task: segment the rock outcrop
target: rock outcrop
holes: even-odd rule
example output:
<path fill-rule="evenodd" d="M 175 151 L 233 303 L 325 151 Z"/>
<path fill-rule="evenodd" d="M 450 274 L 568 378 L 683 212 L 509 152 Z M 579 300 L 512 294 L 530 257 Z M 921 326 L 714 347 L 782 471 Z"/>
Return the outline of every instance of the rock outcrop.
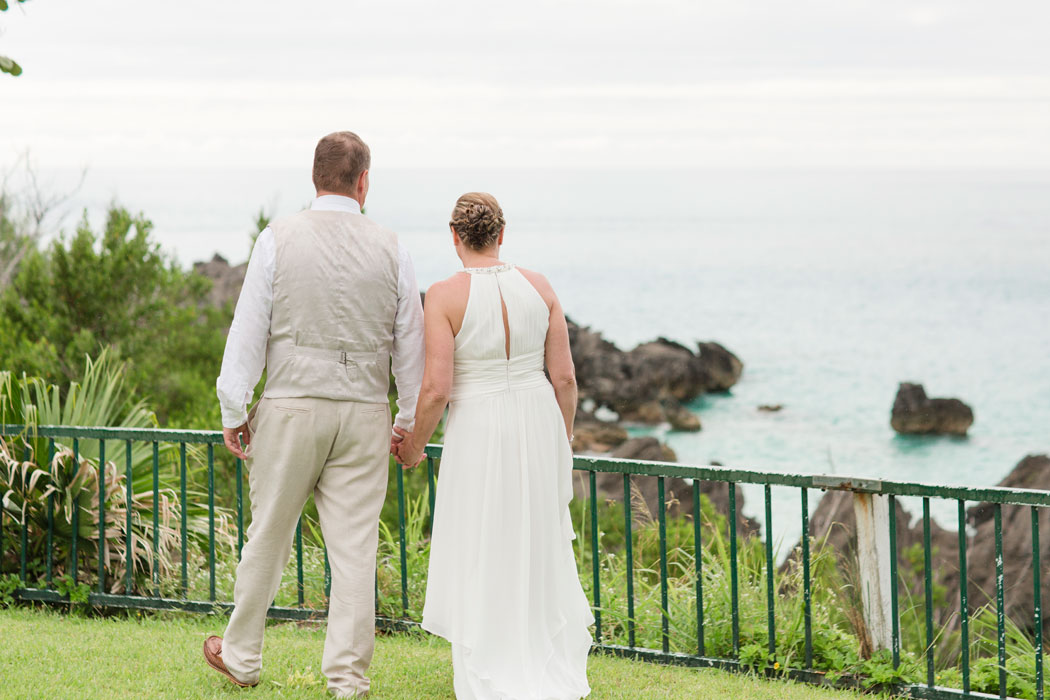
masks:
<path fill-rule="evenodd" d="M 1005 611 L 1008 617 L 1022 629 L 1032 631 L 1034 623 L 1034 600 L 1031 507 L 1006 505 L 1002 508 Z M 996 592 L 994 505 L 980 502 L 967 510 L 969 524 L 974 533 L 967 536 L 968 601 L 971 615 L 984 605 L 994 609 Z M 949 633 L 959 628 L 960 589 L 958 531 L 946 529 L 931 520 L 931 561 L 935 588 L 943 591 L 943 604 L 934 607 L 934 623 Z M 830 491 L 824 495 L 810 519 L 810 534 L 817 543 L 823 541 L 834 548 L 844 571 L 850 571 L 856 550 L 856 528 L 852 492 Z M 911 517 L 897 501 L 898 572 L 913 597 L 921 601 L 924 594 L 923 565 L 923 526 L 921 515 Z M 1050 486 L 1050 456 L 1026 456 L 998 485 L 1004 487 L 1047 490 Z M 1041 508 L 1039 526 L 1041 581 L 1050 581 L 1050 512 Z M 797 566 L 799 549 L 797 545 L 783 567 Z M 1050 632 L 1050 620 L 1044 616 L 1044 633 Z"/>
<path fill-rule="evenodd" d="M 574 429 L 574 436 L 572 447 L 574 453 L 605 453 L 625 443 L 629 437 L 627 431 L 619 425 L 612 423 L 605 423 L 592 419 L 580 420 L 578 417 Z"/>
<path fill-rule="evenodd" d="M 1004 505 L 1002 509 L 1002 531 L 1005 607 L 1007 615 L 1023 629 L 1033 630 L 1034 605 L 1031 507 Z M 995 606 L 996 586 L 994 505 L 987 503 L 980 503 L 967 510 L 969 522 L 974 528 L 967 551 L 969 586 L 968 590 L 971 612 L 983 605 Z M 1006 478 L 997 485 L 1004 487 L 1045 490 L 1050 489 L 1050 457 L 1043 455 L 1030 455 L 1021 460 Z M 1040 508 L 1039 541 L 1042 584 L 1044 588 L 1050 583 L 1050 509 Z M 1050 621 L 1044 614 L 1044 631 L 1050 631 Z M 958 601 L 958 585 L 949 591 Z"/>
<path fill-rule="evenodd" d="M 974 421 L 974 415 L 972 409 L 960 400 L 952 398 L 928 398 L 921 384 L 904 382 L 900 384 L 893 406 L 891 416 L 891 426 L 897 432 L 903 434 L 938 434 L 965 435 Z"/>
<path fill-rule="evenodd" d="M 668 422 L 677 430 L 700 430 L 699 421 L 681 405 L 707 392 L 726 391 L 737 382 L 744 366 L 734 354 L 716 342 L 698 343 L 696 353 L 683 345 L 664 338 L 640 345 L 626 353 L 596 332 L 569 321 L 569 334 L 581 400 L 590 400 L 617 413 L 624 420 L 650 424 Z"/>
<path fill-rule="evenodd" d="M 216 253 L 209 262 L 195 262 L 194 271 L 212 281 L 212 287 L 209 293 L 209 303 L 218 308 L 223 308 L 228 304 L 232 306 L 236 304 L 246 274 L 247 262 L 232 267 L 226 259 Z"/>

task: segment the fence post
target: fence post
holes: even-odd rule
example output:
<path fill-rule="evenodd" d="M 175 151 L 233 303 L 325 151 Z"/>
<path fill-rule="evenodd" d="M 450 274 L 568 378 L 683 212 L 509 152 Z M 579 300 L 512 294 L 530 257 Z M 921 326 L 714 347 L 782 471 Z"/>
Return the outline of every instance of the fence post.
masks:
<path fill-rule="evenodd" d="M 857 550 L 863 613 L 873 650 L 890 649 L 892 644 L 892 556 L 889 526 L 890 514 L 888 496 L 866 493 L 853 493 L 853 503 L 856 522 Z"/>

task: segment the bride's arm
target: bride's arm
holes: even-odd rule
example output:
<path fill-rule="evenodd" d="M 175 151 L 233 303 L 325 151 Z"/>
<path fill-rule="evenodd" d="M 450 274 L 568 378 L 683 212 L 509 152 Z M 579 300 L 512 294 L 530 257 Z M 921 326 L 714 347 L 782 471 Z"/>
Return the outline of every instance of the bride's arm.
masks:
<path fill-rule="evenodd" d="M 416 407 L 414 431 L 406 437 L 398 451 L 399 457 L 406 466 L 415 467 L 422 458 L 423 450 L 436 428 L 446 408 L 451 390 L 453 377 L 454 335 L 447 311 L 448 305 L 448 291 L 439 283 L 432 286 L 425 296 L 424 323 L 426 354 L 424 374 Z"/>
<path fill-rule="evenodd" d="M 551 289 L 552 301 L 549 325 L 545 346 L 545 361 L 558 404 L 563 416 L 567 436 L 571 442 L 578 397 L 574 366 L 571 353 L 567 325 L 563 311 L 557 298 Z"/>
<path fill-rule="evenodd" d="M 567 437 L 571 443 L 578 398 L 574 364 L 572 358 L 566 319 L 558 298 L 548 280 L 541 274 L 526 269 L 518 268 L 545 301 L 550 311 L 548 331 L 545 342 L 545 363 L 564 422 Z"/>

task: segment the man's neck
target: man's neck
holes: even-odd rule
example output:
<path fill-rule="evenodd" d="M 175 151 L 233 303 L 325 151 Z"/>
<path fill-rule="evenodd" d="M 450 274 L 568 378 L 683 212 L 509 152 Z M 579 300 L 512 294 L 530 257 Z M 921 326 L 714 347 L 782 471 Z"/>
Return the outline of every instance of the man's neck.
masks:
<path fill-rule="evenodd" d="M 355 196 L 350 194 L 340 192 L 336 192 L 323 190 L 318 190 L 316 193 L 316 197 L 327 196 L 336 196 L 348 198 L 354 200 L 360 207 L 360 204 Z"/>

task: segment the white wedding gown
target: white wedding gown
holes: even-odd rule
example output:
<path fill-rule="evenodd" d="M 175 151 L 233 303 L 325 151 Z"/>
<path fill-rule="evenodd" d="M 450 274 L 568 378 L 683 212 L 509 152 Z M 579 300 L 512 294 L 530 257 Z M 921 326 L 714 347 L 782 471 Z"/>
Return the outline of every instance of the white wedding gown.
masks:
<path fill-rule="evenodd" d="M 455 692 L 458 700 L 576 700 L 590 693 L 586 673 L 593 617 L 578 577 L 572 542 L 574 532 L 567 507 L 572 495 L 572 454 L 553 389 L 544 374 L 544 349 L 550 313 L 540 294 L 511 264 L 497 267 L 469 269 L 471 285 L 462 327 L 455 340 L 454 379 L 439 476 L 427 589 L 422 627 L 452 642 Z M 507 309 L 510 349 L 508 360 L 501 298 Z"/>

